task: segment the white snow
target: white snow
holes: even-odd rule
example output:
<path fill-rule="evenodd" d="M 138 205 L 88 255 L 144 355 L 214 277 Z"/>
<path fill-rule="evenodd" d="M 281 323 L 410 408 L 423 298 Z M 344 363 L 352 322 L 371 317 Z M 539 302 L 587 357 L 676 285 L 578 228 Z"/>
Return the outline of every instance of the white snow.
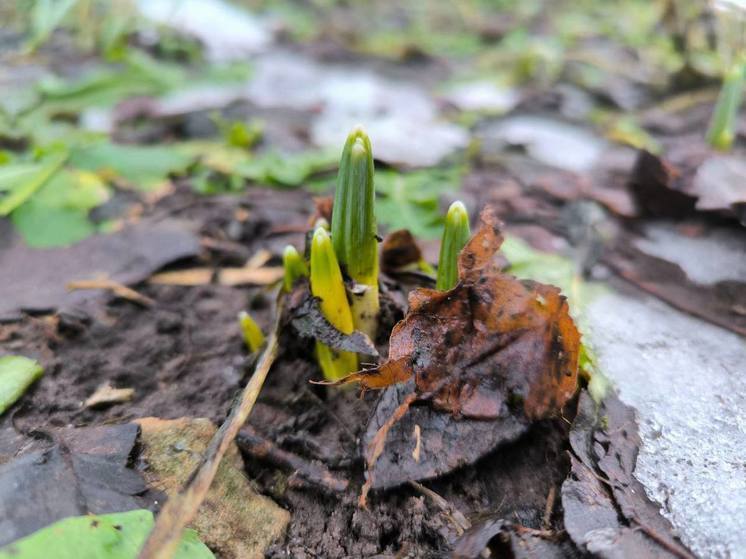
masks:
<path fill-rule="evenodd" d="M 249 12 L 238 8 L 222 0 L 137 0 L 137 7 L 143 16 L 159 24 L 165 25 L 197 38 L 205 45 L 209 58 L 214 61 L 226 61 L 239 59 L 265 49 L 272 42 L 272 34 L 265 25 Z"/>
<path fill-rule="evenodd" d="M 637 409 L 643 443 L 638 460 L 636 475 L 652 498 L 663 505 L 663 514 L 670 519 L 684 541 L 695 554 L 704 558 L 746 558 L 746 341 L 734 334 L 679 312 L 652 298 L 638 299 L 614 293 L 596 297 L 588 306 L 585 313 L 592 345 L 598 356 L 601 370 L 619 387 L 621 399 Z"/>
<path fill-rule="evenodd" d="M 646 253 L 679 265 L 692 281 L 705 285 L 725 280 L 732 280 L 746 282 L 746 233 L 730 228 L 713 229 L 701 236 L 687 236 L 678 231 L 672 224 L 659 223 L 648 226 L 645 231 L 646 237 L 635 242 L 637 248 Z"/>

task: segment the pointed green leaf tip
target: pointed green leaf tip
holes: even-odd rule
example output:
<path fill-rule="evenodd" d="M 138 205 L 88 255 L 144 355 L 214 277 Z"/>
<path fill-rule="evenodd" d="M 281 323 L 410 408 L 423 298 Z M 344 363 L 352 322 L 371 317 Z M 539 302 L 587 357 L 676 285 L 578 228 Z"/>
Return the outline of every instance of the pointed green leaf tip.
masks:
<path fill-rule="evenodd" d="M 723 82 L 711 119 L 707 134 L 707 141 L 714 148 L 723 151 L 729 151 L 735 138 L 739 111 L 742 100 L 744 88 L 746 87 L 746 56 L 741 56 L 724 75 Z"/>
<path fill-rule="evenodd" d="M 337 181 L 333 210 L 331 231 L 334 248 L 339 262 L 354 281 L 367 285 L 377 285 L 378 277 L 378 260 L 377 231 L 375 213 L 374 167 L 371 143 L 366 133 L 360 127 L 356 127 L 349 135 L 343 149 Z"/>
<path fill-rule="evenodd" d="M 353 330 L 353 319 L 339 265 L 328 233 L 324 228 L 320 227 L 315 230 L 311 245 L 311 293 L 319 299 L 319 304 L 322 314 L 336 329 L 345 334 L 351 334 Z M 334 350 L 317 341 L 316 350 L 318 361 L 326 380 L 337 380 L 357 369 L 357 355 L 353 353 Z"/>
<path fill-rule="evenodd" d="M 260 327 L 249 313 L 241 311 L 238 316 L 239 323 L 244 341 L 247 347 L 252 354 L 264 345 L 265 337 Z"/>
<path fill-rule="evenodd" d="M 296 281 L 302 277 L 308 277 L 309 273 L 305 262 L 293 245 L 289 245 L 284 248 L 283 257 L 284 276 L 283 283 L 283 288 L 285 292 L 290 292 Z"/>
<path fill-rule="evenodd" d="M 458 259 L 460 251 L 466 244 L 470 237 L 469 215 L 463 203 L 455 200 L 451 205 L 447 213 L 440 251 L 436 285 L 437 290 L 447 290 L 452 288 L 458 283 Z"/>

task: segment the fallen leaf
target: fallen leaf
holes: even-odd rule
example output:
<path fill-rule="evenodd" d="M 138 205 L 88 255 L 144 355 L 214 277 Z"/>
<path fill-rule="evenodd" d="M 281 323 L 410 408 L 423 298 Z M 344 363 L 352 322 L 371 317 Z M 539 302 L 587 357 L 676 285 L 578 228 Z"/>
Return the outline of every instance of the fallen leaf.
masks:
<path fill-rule="evenodd" d="M 557 288 L 528 280 L 521 281 L 500 271 L 493 259 L 502 241 L 499 221 L 489 209 L 482 213 L 483 226 L 461 252 L 459 260 L 460 283 L 450 291 L 419 289 L 409 294 L 409 314 L 392 330 L 388 360 L 377 368 L 350 375 L 340 382 L 359 382 L 364 388 L 382 388 L 414 376 L 419 398 L 431 400 L 435 408 L 460 416 L 481 419 L 495 419 L 507 415 L 509 407 L 518 402 L 527 420 L 537 420 L 557 412 L 576 392 L 580 336 L 569 314 L 566 300 Z"/>
<path fill-rule="evenodd" d="M 245 476 L 243 462 L 236 446 L 232 444 L 221 463 L 217 475 L 197 516 L 192 524 L 204 541 L 222 557 L 229 559 L 238 559 L 262 557 L 267 547 L 283 533 L 291 515 L 268 498 L 256 493 Z M 144 418 L 136 421 L 141 427 L 142 459 L 148 464 L 144 474 L 150 484 L 172 496 L 181 490 L 200 461 L 216 429 L 209 420 L 186 418 L 171 420 Z"/>
<path fill-rule="evenodd" d="M 527 280 L 521 281 L 500 271 L 502 261 L 495 256 L 502 241 L 499 222 L 491 208 L 482 213 L 482 226 L 462 250 L 459 260 L 459 284 L 448 292 L 417 288 L 409 294 L 409 313 L 392 329 L 388 360 L 377 367 L 350 375 L 338 383 L 358 382 L 365 388 L 382 388 L 410 380 L 409 388 L 400 386 L 382 397 L 366 431 L 364 452 L 369 468 L 363 499 L 369 487 L 389 487 L 401 482 L 440 475 L 477 458 L 501 443 L 515 440 L 531 422 L 555 415 L 576 392 L 580 342 L 580 336 L 570 316 L 567 302 L 557 288 Z M 421 426 L 421 460 L 415 461 L 411 455 L 414 446 L 412 421 Z M 404 417 L 412 417 L 403 425 L 396 425 Z M 394 442 L 390 448 L 385 448 L 388 436 Z"/>
<path fill-rule="evenodd" d="M 375 474 L 371 483 L 372 489 L 388 489 L 410 481 L 432 479 L 474 462 L 497 446 L 517 439 L 528 430 L 528 424 L 521 419 L 510 416 L 494 421 L 467 418 L 455 419 L 449 414 L 434 409 L 426 405 L 414 405 L 386 431 L 384 450 L 375 462 Z M 389 387 L 383 392 L 369 421 L 363 436 L 363 451 L 369 456 L 368 447 L 375 441 L 378 434 L 409 396 L 414 394 L 414 383 L 411 379 L 407 382 Z M 416 425 L 420 428 L 419 440 L 413 434 Z M 412 454 L 419 446 L 420 451 L 418 457 Z"/>
<path fill-rule="evenodd" d="M 154 271 L 171 262 L 198 254 L 200 249 L 198 238 L 176 221 L 167 220 L 154 224 L 143 221 L 116 233 L 91 237 L 69 247 L 40 250 L 30 250 L 19 237 L 11 238 L 9 245 L 0 248 L 0 318 L 15 318 L 23 311 L 45 312 L 82 303 L 97 296 L 96 292 L 88 291 L 67 292 L 66 285 L 71 282 L 100 275 L 124 285 L 136 283 L 149 277 Z"/>
<path fill-rule="evenodd" d="M 297 334 L 305 338 L 317 340 L 336 350 L 347 351 L 372 356 L 378 356 L 378 352 L 370 338 L 360 331 L 354 331 L 348 335 L 344 334 L 335 328 L 322 314 L 319 306 L 318 299 L 312 296 L 307 282 L 299 282 L 289 297 L 286 320 L 290 323 Z"/>
<path fill-rule="evenodd" d="M 184 171 L 194 160 L 174 146 L 162 145 L 153 146 L 129 145 L 100 142 L 77 148 L 71 153 L 70 160 L 71 164 L 78 168 L 97 173 L 103 176 L 121 178 L 136 188 L 147 191 L 156 187 L 166 180 L 169 174 Z"/>
<path fill-rule="evenodd" d="M 121 425 L 62 429 L 49 432 L 56 443 L 49 449 L 29 452 L 0 465 L 0 518 L 5 519 L 0 525 L 0 545 L 4 545 L 65 517 L 91 513 L 99 514 L 143 508 L 148 500 L 138 497 L 148 490 L 139 473 L 127 467 L 139 428 L 133 424 Z"/>
<path fill-rule="evenodd" d="M 55 559 L 130 559 L 136 556 L 147 535 L 154 525 L 153 514 L 150 510 L 139 509 L 130 511 L 103 515 L 89 515 L 67 518 L 39 530 L 0 549 L 0 559 L 36 559 L 49 556 L 52 549 Z M 200 540 L 194 530 L 185 530 L 173 559 L 209 559 L 215 556 Z"/>
<path fill-rule="evenodd" d="M 384 240 L 381 247 L 381 260 L 382 270 L 387 273 L 396 272 L 409 267 L 418 265 L 423 259 L 422 253 L 412 233 L 407 229 L 400 229 L 390 233 Z"/>
<path fill-rule="evenodd" d="M 0 415 L 4 413 L 9 407 L 19 399 L 32 383 L 43 375 L 44 369 L 34 360 L 21 356 L 11 356 L 6 356 L 0 357 Z"/>
<path fill-rule="evenodd" d="M 660 515 L 659 506 L 649 500 L 643 487 L 633 476 L 640 441 L 637 432 L 634 410 L 621 403 L 615 393 L 608 396 L 599 407 L 593 401 L 590 395 L 585 391 L 580 395 L 578 411 L 570 435 L 572 449 L 570 477 L 563 483 L 561 494 L 565 528 L 573 542 L 581 549 L 599 557 L 611 559 L 621 557 L 691 558 L 692 556 L 674 536 L 670 523 Z"/>
<path fill-rule="evenodd" d="M 84 407 L 91 408 L 130 401 L 133 397 L 135 392 L 133 388 L 113 388 L 110 383 L 106 382 L 98 387 L 94 393 L 85 400 Z"/>

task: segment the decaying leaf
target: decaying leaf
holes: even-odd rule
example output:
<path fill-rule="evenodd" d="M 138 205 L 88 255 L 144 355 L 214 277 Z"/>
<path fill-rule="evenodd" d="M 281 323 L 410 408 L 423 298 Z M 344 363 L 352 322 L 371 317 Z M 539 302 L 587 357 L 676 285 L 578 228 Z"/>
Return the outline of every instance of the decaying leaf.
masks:
<path fill-rule="evenodd" d="M 405 319 L 396 325 L 391 335 L 389 359 L 379 367 L 348 376 L 342 382 L 358 381 L 364 388 L 382 388 L 414 377 L 419 399 L 431 400 L 435 408 L 459 416 L 480 419 L 496 419 L 512 413 L 509 408 L 521 407 L 527 420 L 537 420 L 557 412 L 576 392 L 580 336 L 568 312 L 568 304 L 557 288 L 528 280 L 522 281 L 501 272 L 492 260 L 502 241 L 497 218 L 489 209 L 482 213 L 483 226 L 462 251 L 459 262 L 460 282 L 454 289 L 441 292 L 429 289 L 414 290 L 409 297 L 410 310 Z"/>
<path fill-rule="evenodd" d="M 367 430 L 365 455 L 369 466 L 369 474 L 363 497 L 369 487 L 387 487 L 406 481 L 439 475 L 472 461 L 504 442 L 516 439 L 531 422 L 555 415 L 576 392 L 580 336 L 569 314 L 567 301 L 558 288 L 531 281 L 522 281 L 501 272 L 501 262 L 494 257 L 502 241 L 499 219 L 489 207 L 482 215 L 483 225 L 461 252 L 459 263 L 459 284 L 449 291 L 418 289 L 410 293 L 408 315 L 395 326 L 391 336 L 388 360 L 378 367 L 350 375 L 339 383 L 358 382 L 365 388 L 383 388 L 412 379 L 412 390 L 382 397 Z M 395 424 L 406 414 L 416 414 L 421 433 L 421 461 L 408 460 L 416 443 L 412 440 L 407 453 L 402 454 L 401 441 L 381 461 L 393 465 L 408 462 L 396 476 L 387 467 L 379 482 L 375 473 L 377 460 L 383 453 L 389 434 L 396 440 L 404 435 L 398 432 Z M 470 445 L 455 444 L 465 436 Z M 407 436 L 412 437 L 411 424 Z"/>
<path fill-rule="evenodd" d="M 230 559 L 249 559 L 263 556 L 267 547 L 283 533 L 290 517 L 289 513 L 269 499 L 257 493 L 246 478 L 243 471 L 243 462 L 235 445 L 231 444 L 219 467 L 214 481 L 197 516 L 191 524 L 206 543 L 223 557 Z M 210 420 L 186 418 L 167 420 L 155 418 L 144 418 L 136 420 L 141 428 L 142 457 L 148 466 L 144 473 L 149 483 L 173 497 L 181 490 L 199 464 L 216 429 Z"/>
<path fill-rule="evenodd" d="M 61 429 L 50 432 L 56 444 L 47 450 L 28 452 L 0 465 L 0 532 L 0 545 L 6 544 L 65 517 L 91 513 L 100 514 L 142 508 L 148 504 L 148 499 L 140 496 L 146 492 L 146 486 L 139 474 L 127 465 L 139 429 L 134 423 L 109 426 Z"/>
<path fill-rule="evenodd" d="M 378 352 L 370 338 L 360 331 L 353 331 L 352 334 L 346 335 L 335 328 L 322 314 L 317 299 L 312 296 L 307 281 L 300 282 L 289 297 L 286 319 L 301 337 L 315 339 L 336 350 L 352 352 L 372 356 L 378 356 Z"/>
<path fill-rule="evenodd" d="M 422 253 L 411 232 L 407 229 L 399 229 L 388 234 L 382 243 L 381 258 L 382 270 L 387 273 L 395 272 L 401 270 L 410 266 L 419 264 L 423 258 Z"/>
<path fill-rule="evenodd" d="M 659 507 L 647 498 L 644 488 L 633 476 L 640 441 L 638 435 L 633 409 L 624 405 L 615 394 L 609 395 L 598 407 L 585 390 L 580 396 L 577 414 L 570 435 L 572 449 L 570 477 L 562 485 L 562 501 L 565 528 L 573 542 L 581 549 L 603 558 L 630 557 L 680 558 L 689 559 L 691 555 L 674 536 L 672 526 L 659 512 Z"/>

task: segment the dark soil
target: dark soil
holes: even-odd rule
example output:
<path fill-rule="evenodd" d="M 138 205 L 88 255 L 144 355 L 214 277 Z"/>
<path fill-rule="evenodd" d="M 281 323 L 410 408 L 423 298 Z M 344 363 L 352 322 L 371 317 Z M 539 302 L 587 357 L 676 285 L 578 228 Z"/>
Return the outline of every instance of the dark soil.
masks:
<path fill-rule="evenodd" d="M 272 295 L 262 288 L 239 288 L 214 285 L 191 287 L 140 285 L 137 290 L 156 301 L 151 308 L 104 296 L 80 309 L 45 317 L 27 317 L 20 322 L 0 325 L 0 354 L 19 351 L 41 361 L 47 373 L 0 422 L 0 452 L 6 460 L 31 440 L 33 434 L 58 426 L 118 423 L 141 417 L 206 417 L 220 424 L 252 367 L 243 345 L 236 320 L 237 311 L 248 307 L 267 330 L 272 316 Z M 355 389 L 323 388 L 307 383 L 320 377 L 308 343 L 285 336 L 285 351 L 273 369 L 249 421 L 255 431 L 285 450 L 325 466 L 350 484 L 342 494 L 294 481 L 285 471 L 247 455 L 247 470 L 259 489 L 293 512 L 285 541 L 277 542 L 268 553 L 271 557 L 436 557 L 444 555 L 460 531 L 431 497 L 410 485 L 386 492 L 372 492 L 368 510 L 358 508 L 357 500 L 364 477 L 358 442 L 378 395 L 370 391 L 361 398 Z M 485 517 L 498 516 L 530 528 L 562 529 L 556 496 L 570 468 L 566 455 L 568 421 L 560 418 L 538 424 L 517 443 L 502 447 L 475 464 L 436 481 L 425 483 L 473 522 Z M 277 253 L 286 242 L 302 243 L 302 231 L 314 202 L 304 193 L 255 191 L 244 197 L 204 199 L 182 190 L 146 212 L 153 217 L 176 216 L 196 222 L 202 234 L 221 241 L 222 248 L 205 253 L 196 265 L 232 265 L 265 246 Z M 85 409 L 82 402 L 104 383 L 136 389 L 133 400 L 101 409 Z M 556 503 L 547 514 L 547 498 Z M 551 525 L 542 524 L 546 513 Z"/>

